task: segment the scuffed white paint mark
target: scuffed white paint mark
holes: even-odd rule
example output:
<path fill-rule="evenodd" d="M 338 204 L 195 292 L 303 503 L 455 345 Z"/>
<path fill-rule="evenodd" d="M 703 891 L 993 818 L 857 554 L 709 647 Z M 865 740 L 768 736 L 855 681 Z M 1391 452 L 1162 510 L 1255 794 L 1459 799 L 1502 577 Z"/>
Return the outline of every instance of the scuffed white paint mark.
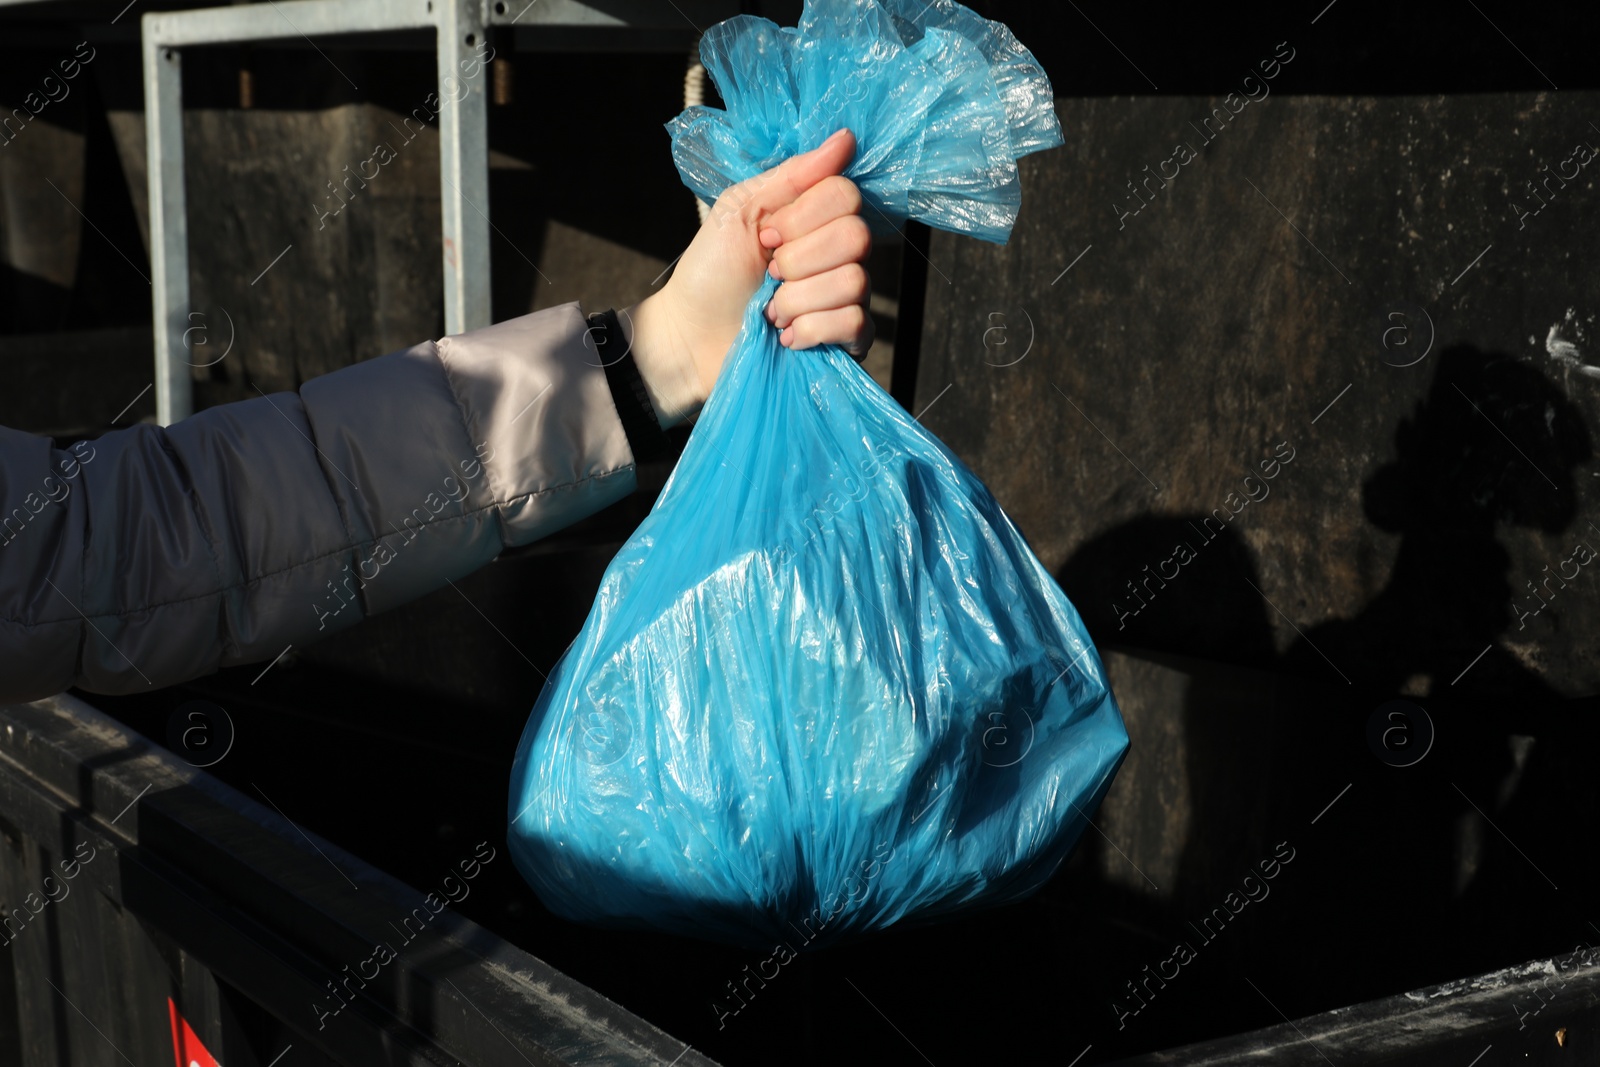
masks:
<path fill-rule="evenodd" d="M 1560 324 L 1551 325 L 1546 341 L 1546 349 L 1550 356 L 1559 362 L 1574 364 L 1580 362 L 1580 353 L 1575 343 L 1559 337 Z"/>
<path fill-rule="evenodd" d="M 1575 341 L 1562 336 L 1563 331 L 1577 336 L 1576 330 L 1570 328 L 1564 331 L 1561 322 L 1550 326 L 1545 343 L 1547 353 L 1556 362 L 1581 374 L 1593 378 L 1600 378 L 1600 367 L 1583 363 L 1581 351 Z M 1574 309 L 1568 309 L 1565 320 L 1570 323 L 1575 317 Z"/>

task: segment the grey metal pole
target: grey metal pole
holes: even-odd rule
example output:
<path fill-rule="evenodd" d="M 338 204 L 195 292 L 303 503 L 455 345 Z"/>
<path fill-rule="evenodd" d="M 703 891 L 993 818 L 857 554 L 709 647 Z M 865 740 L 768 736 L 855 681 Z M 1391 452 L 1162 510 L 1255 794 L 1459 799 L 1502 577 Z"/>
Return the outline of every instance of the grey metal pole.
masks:
<path fill-rule="evenodd" d="M 438 39 L 436 49 L 441 107 L 439 117 L 446 334 L 455 334 L 491 324 L 490 300 L 489 201 L 486 86 L 490 78 L 485 37 L 486 21 L 483 0 L 435 0 Z"/>
<path fill-rule="evenodd" d="M 184 171 L 181 57 L 178 50 L 155 43 L 154 26 L 161 16 L 147 13 L 143 18 L 142 47 L 146 115 L 147 159 L 155 353 L 155 387 L 158 424 L 169 425 L 188 416 L 192 410 L 192 390 L 184 338 L 190 301 Z"/>

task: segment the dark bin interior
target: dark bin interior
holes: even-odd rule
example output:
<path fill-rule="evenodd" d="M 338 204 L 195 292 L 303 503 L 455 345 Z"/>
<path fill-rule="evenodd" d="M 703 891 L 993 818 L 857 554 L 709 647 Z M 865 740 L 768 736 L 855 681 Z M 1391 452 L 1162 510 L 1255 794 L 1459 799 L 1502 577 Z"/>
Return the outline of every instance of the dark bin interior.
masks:
<path fill-rule="evenodd" d="M 960 382 L 926 421 L 990 483 L 1085 615 L 1126 716 L 1134 750 L 1090 832 L 1047 888 L 1018 905 L 806 955 L 773 972 L 767 956 L 664 936 L 585 929 L 550 917 L 507 861 L 488 865 L 459 911 L 722 1063 L 1101 1063 L 1260 1027 L 1600 943 L 1599 875 L 1588 842 L 1595 815 L 1597 602 L 1580 584 L 1524 643 L 1504 603 L 1596 521 L 1593 381 L 1545 358 L 1543 329 L 1592 286 L 1596 188 L 1581 184 L 1553 205 L 1570 211 L 1518 247 L 1504 197 L 1599 114 L 1587 27 L 1575 15 L 1466 8 L 1445 18 L 1343 1 L 1318 14 L 1259 5 L 1219 12 L 973 4 L 1012 26 L 1052 75 L 1070 145 L 1024 165 L 1023 226 L 1003 252 L 917 231 L 879 250 L 874 275 L 899 312 L 881 317 L 896 397 L 917 411 Z M 668 467 L 642 471 L 639 495 L 427 597 L 289 655 L 150 694 L 84 699 L 200 763 L 225 731 L 184 741 L 189 711 L 225 712 L 235 736 L 211 773 L 408 883 L 426 889 L 479 841 L 503 842 L 510 759 L 544 676 L 581 626 L 606 563 L 647 509 Z M 496 224 L 546 241 L 496 239 L 496 318 L 570 299 L 624 303 L 650 279 L 635 259 L 670 260 L 694 229 L 658 125 L 677 111 L 680 57 L 588 52 L 520 58 L 516 110 L 492 119 L 494 147 L 526 165 L 493 172 Z M 316 260 L 327 302 L 293 322 L 298 290 L 279 292 L 242 364 L 197 384 L 201 405 L 253 395 L 437 333 L 437 214 L 423 162 L 378 217 L 350 216 L 351 243 Z M 78 330 L 94 411 L 110 414 L 145 381 L 148 291 L 113 281 L 112 251 L 88 243 L 76 278 L 53 288 L 14 270 L 5 276 L 7 349 L 37 395 L 50 393 L 44 333 Z M 1279 516 L 1222 537 L 1144 619 L 1119 627 L 1123 589 L 1207 511 L 1155 497 L 1116 452 L 1149 461 L 1154 479 L 1200 478 L 1204 497 L 1290 421 L 1311 472 L 1280 487 Z M 1285 37 L 1300 51 L 1258 133 L 1227 146 L 1175 183 L 1167 214 L 1128 220 L 1124 246 L 1113 200 L 1146 162 Z M 1503 156 L 1447 217 L 1496 216 L 1469 240 L 1422 228 L 1450 251 L 1426 262 L 1373 194 L 1343 192 L 1406 143 L 1441 173 L 1461 156 L 1451 139 Z M 240 64 L 256 71 L 259 109 L 316 116 L 359 98 L 298 51 L 197 52 L 186 85 L 198 128 L 227 136 Z M 117 179 L 117 111 L 137 107 L 137 51 L 109 43 L 94 91 L 71 104 L 91 165 L 88 206 L 116 244 L 139 247 L 138 188 Z M 259 261 L 235 186 L 190 177 L 196 300 L 229 304 L 236 263 Z M 1368 318 L 1401 299 L 1439 310 L 1436 357 L 1403 381 L 1370 357 Z M 1288 227 L 1265 243 L 1229 237 L 1254 178 L 1341 266 L 1361 280 L 1346 293 Z M 429 53 L 350 47 L 333 55 L 369 76 L 378 105 L 401 109 L 432 71 Z M 1040 346 L 1028 374 L 991 388 L 984 330 L 1020 303 L 1037 316 Z M 39 406 L 4 397 L 7 423 L 71 438 L 104 429 L 78 393 Z M 1419 762 L 1368 734 L 1376 712 L 1397 698 L 1426 709 L 1434 736 Z M 597 114 L 641 149 L 621 170 L 574 165 Z M 410 257 L 427 266 L 373 294 L 343 280 Z M 1165 443 L 1164 426 L 1209 426 L 1223 460 Z M 1485 243 L 1515 256 L 1479 291 L 1462 268 Z M 1367 125 L 1292 108 L 1317 95 L 1351 99 Z M 1287 173 L 1283 145 L 1319 129 L 1324 156 Z M 1332 586 L 1302 576 L 1317 553 L 1353 561 Z M 1316 414 L 1350 380 L 1355 423 Z M 1246 298 L 1281 274 L 1300 286 L 1263 307 Z M 1113 264 L 1058 270 L 1090 243 Z M 1238 355 L 1289 350 L 1288 372 Z M 1390 94 L 1450 94 L 1433 111 Z M 1448 410 L 1454 386 L 1488 406 Z M 1523 440 L 1525 468 L 1490 430 Z M 34 46 L 0 44 L 25 72 Z M 1500 448 L 1480 470 L 1451 457 Z M 1499 1051 L 1536 1037 L 1512 1026 Z M 1417 672 L 1437 679 L 1425 697 L 1409 681 Z M 1387 584 L 1398 538 L 1408 555 Z M 796 5 L 761 5 L 782 22 Z M 1026 435 L 1040 452 L 1007 452 Z"/>
<path fill-rule="evenodd" d="M 1529 765 L 1514 809 L 1494 820 L 1556 880 L 1557 890 L 1504 839 L 1482 841 L 1486 856 L 1465 895 L 1446 884 L 1456 841 L 1452 781 L 1481 795 L 1507 768 L 1493 744 L 1503 716 L 1495 709 L 1429 707 L 1466 729 L 1439 735 L 1434 753 L 1403 776 L 1335 725 L 1364 719 L 1364 708 L 1302 679 L 1110 653 L 1110 668 L 1134 738 L 1159 759 L 1185 761 L 1203 788 L 1190 809 L 1247 829 L 1182 861 L 1185 878 L 1207 889 L 1166 907 L 1100 872 L 1127 861 L 1092 831 L 1059 875 L 1032 900 L 930 928 L 897 930 L 859 944 L 802 956 L 762 983 L 763 955 L 665 936 L 587 929 L 548 916 L 508 862 L 487 866 L 459 911 L 723 1063 L 916 1062 L 912 1044 L 935 1062 L 1024 1062 L 1050 1047 L 1097 1062 L 1265 1026 L 1291 1018 L 1570 950 L 1592 931 L 1583 901 L 1596 886 L 1592 861 L 1570 836 L 1594 808 L 1593 782 L 1580 771 L 1593 742 L 1593 701 L 1528 710 L 1517 723 L 1532 736 L 1559 738 L 1549 759 Z M 257 800 L 265 793 L 292 819 L 370 858 L 411 886 L 429 887 L 479 840 L 502 841 L 509 759 L 523 724 L 523 710 L 471 703 L 307 658 L 249 685 L 259 666 L 155 696 L 95 701 L 150 737 L 164 737 L 175 709 L 197 698 L 225 707 L 237 733 L 231 752 L 211 770 Z M 538 685 L 538 675 L 452 590 L 375 620 L 338 652 L 430 669 L 442 644 L 478 651 L 474 665 Z M 574 591 L 566 603 L 584 606 L 606 556 L 598 551 L 588 560 L 534 556 L 502 561 L 460 586 L 532 657 L 558 655 L 565 641 L 538 637 L 538 625 L 493 607 L 565 583 Z M 1259 901 L 1197 935 L 1192 928 L 1284 841 L 1294 853 Z M 1198 957 L 1119 1030 L 1117 1008 L 1136 1008 L 1126 983 L 1140 984 L 1186 939 Z M 1188 749 L 1161 748 L 1159 725 L 1173 682 L 1213 693 L 1187 704 Z M 1327 728 L 1281 729 L 1292 711 L 1310 704 Z M 728 982 L 749 989 L 743 1010 L 727 990 Z M 1233 798 L 1218 796 L 1219 782 L 1245 783 Z M 581 624 L 582 606 L 565 612 L 571 634 Z"/>

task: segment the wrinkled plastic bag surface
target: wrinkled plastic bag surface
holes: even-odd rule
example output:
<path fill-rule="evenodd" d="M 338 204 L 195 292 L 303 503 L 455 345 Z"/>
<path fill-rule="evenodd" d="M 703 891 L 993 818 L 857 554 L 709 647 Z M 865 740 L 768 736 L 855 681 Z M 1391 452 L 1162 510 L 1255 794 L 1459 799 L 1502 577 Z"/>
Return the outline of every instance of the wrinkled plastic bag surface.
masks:
<path fill-rule="evenodd" d="M 761 313 L 779 283 L 769 279 L 748 304 L 744 326 L 678 465 L 647 518 L 609 566 L 585 627 L 551 674 L 524 731 L 512 775 L 509 842 L 517 867 L 552 911 L 570 919 L 620 927 L 652 928 L 750 946 L 805 945 L 1025 897 L 1051 877 L 1100 801 L 1129 743 L 1099 658 L 1075 610 L 980 481 L 837 347 L 788 352 Z M 691 108 L 668 126 L 684 182 L 706 199 L 849 126 L 858 136 L 858 158 L 846 172 L 863 190 L 866 217 L 918 218 L 936 226 L 1004 242 L 1020 205 L 1016 157 L 1061 143 L 1047 79 L 1009 31 L 948 0 L 810 2 L 794 30 L 745 15 L 712 28 L 701 47 L 728 109 Z"/>

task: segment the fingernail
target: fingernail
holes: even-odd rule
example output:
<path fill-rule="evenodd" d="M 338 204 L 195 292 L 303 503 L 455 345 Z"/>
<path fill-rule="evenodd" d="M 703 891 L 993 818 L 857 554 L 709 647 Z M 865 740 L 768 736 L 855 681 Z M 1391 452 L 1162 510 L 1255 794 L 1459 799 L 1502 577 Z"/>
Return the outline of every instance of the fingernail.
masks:
<path fill-rule="evenodd" d="M 847 128 L 842 127 L 829 136 L 824 143 L 825 144 L 830 143 L 838 139 L 846 132 Z"/>
<path fill-rule="evenodd" d="M 769 263 L 768 272 L 773 278 L 781 281 L 783 276 L 777 260 L 774 258 Z"/>
<path fill-rule="evenodd" d="M 780 344 L 786 347 L 791 346 L 794 338 L 794 334 L 793 327 L 786 327 L 780 334 L 779 338 Z"/>
<path fill-rule="evenodd" d="M 773 227 L 767 227 L 760 232 L 759 239 L 763 245 L 774 248 L 782 243 L 782 235 Z"/>

